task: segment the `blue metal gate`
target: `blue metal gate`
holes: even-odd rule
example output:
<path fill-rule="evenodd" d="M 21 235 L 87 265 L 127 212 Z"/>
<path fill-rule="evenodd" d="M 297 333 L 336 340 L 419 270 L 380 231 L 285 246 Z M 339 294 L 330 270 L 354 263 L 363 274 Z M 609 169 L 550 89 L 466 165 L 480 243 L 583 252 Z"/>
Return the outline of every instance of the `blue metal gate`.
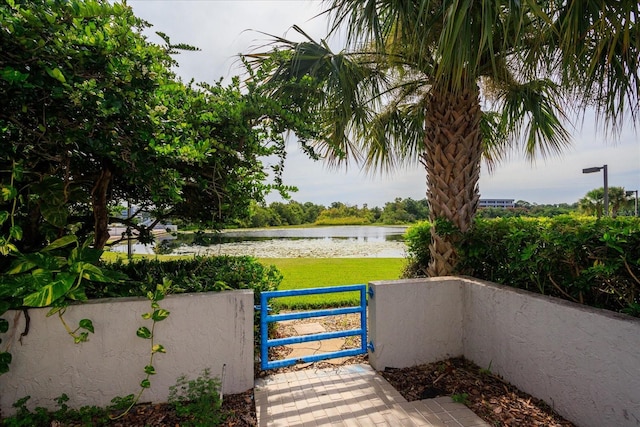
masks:
<path fill-rule="evenodd" d="M 261 292 L 260 315 L 260 328 L 261 338 L 260 353 L 262 370 L 272 369 L 292 365 L 298 362 L 306 363 L 333 358 L 359 355 L 367 353 L 366 308 L 366 284 L 340 286 L 278 291 Z M 355 329 L 329 332 L 276 339 L 268 339 L 268 325 L 272 322 L 347 314 L 349 313 L 360 313 L 360 329 Z M 273 298 L 317 294 L 321 294 L 341 292 L 360 291 L 360 306 L 279 314 L 269 314 L 268 301 Z M 298 343 L 353 336 L 361 336 L 361 348 L 356 348 L 305 356 L 297 358 L 269 361 L 268 356 L 268 349 L 272 347 Z"/>

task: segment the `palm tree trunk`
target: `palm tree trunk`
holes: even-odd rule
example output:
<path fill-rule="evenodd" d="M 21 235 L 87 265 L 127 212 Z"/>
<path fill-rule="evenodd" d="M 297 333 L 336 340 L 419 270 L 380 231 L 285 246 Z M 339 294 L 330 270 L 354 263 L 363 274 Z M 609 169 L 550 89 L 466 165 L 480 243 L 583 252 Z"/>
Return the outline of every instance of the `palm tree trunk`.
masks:
<path fill-rule="evenodd" d="M 453 274 L 458 260 L 456 245 L 461 235 L 470 229 L 479 203 L 478 185 L 482 150 L 482 139 L 480 131 L 481 112 L 478 89 L 476 85 L 455 93 L 445 88 L 432 88 L 427 107 L 425 123 L 425 153 L 421 159 L 427 173 L 427 199 L 430 207 L 431 233 L 430 253 L 431 257 L 427 270 L 429 276 L 443 276 Z"/>

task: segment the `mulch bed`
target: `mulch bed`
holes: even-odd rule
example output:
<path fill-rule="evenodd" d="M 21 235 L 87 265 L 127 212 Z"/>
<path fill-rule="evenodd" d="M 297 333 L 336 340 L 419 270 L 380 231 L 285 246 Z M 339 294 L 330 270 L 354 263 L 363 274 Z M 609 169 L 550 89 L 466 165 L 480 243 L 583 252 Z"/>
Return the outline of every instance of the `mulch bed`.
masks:
<path fill-rule="evenodd" d="M 381 373 L 408 401 L 412 401 L 441 396 L 453 396 L 455 400 L 463 403 L 489 424 L 497 426 L 535 426 L 558 427 L 574 427 L 574 425 L 557 414 L 544 401 L 530 396 L 488 371 L 463 358 L 454 358 L 440 362 L 403 369 L 387 369 Z"/>

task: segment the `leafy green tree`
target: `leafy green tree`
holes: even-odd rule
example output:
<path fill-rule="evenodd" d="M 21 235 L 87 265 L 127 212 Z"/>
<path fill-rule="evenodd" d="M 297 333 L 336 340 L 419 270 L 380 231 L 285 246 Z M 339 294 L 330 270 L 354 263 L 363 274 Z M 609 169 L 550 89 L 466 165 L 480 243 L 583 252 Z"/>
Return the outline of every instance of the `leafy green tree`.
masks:
<path fill-rule="evenodd" d="M 424 220 L 428 218 L 428 208 L 426 200 L 421 201 L 417 201 L 410 198 L 405 199 L 397 198 L 392 202 L 387 202 L 383 209 L 380 217 L 380 221 L 387 224 L 396 224 L 411 223 L 420 220 Z"/>
<path fill-rule="evenodd" d="M 604 215 L 604 186 L 590 191 L 578 202 L 579 210 L 588 215 L 594 215 L 600 218 Z M 628 199 L 625 191 L 623 187 L 608 187 L 609 208 L 611 216 L 615 218 L 620 210 L 624 208 L 628 202 Z"/>
<path fill-rule="evenodd" d="M 326 210 L 326 206 L 315 204 L 311 202 L 306 202 L 303 204 L 304 212 L 304 223 L 308 223 L 311 224 L 315 222 L 322 211 Z"/>
<path fill-rule="evenodd" d="M 62 235 L 73 233 L 83 240 L 92 233 L 94 248 L 103 248 L 109 236 L 107 230 L 113 207 L 126 201 L 138 207 L 132 217 L 117 220 L 138 229 L 142 238 L 150 239 L 150 226 L 144 228 L 134 219 L 143 211 L 151 211 L 157 222 L 167 218 L 178 218 L 217 228 L 245 215 L 251 200 L 260 200 L 272 189 L 288 190 L 280 181 L 281 164 L 274 167 L 275 185 L 264 185 L 267 173 L 261 161 L 262 156 L 284 156 L 283 131 L 295 128 L 304 142 L 307 117 L 257 92 L 252 84 L 241 87 L 237 78 L 229 86 L 184 84 L 170 71 L 176 63 L 171 55 L 192 47 L 173 43 L 163 34 L 165 45 L 152 44 L 141 34 L 148 24 L 136 17 L 128 5 L 104 0 L 36 1 L 3 1 L 0 5 L 0 102 L 3 106 L 0 112 L 0 179 L 7 192 L 18 191 L 17 197 L 5 196 L 5 202 L 16 200 L 15 206 L 5 205 L 2 210 L 10 212 L 21 237 L 15 243 L 21 251 L 38 250 Z"/>
<path fill-rule="evenodd" d="M 595 215 L 599 218 L 601 218 L 604 210 L 603 206 L 604 198 L 604 188 L 600 188 L 589 191 L 584 198 L 580 199 L 578 203 L 580 211 L 588 215 Z"/>
<path fill-rule="evenodd" d="M 288 98 L 294 93 L 304 100 L 303 108 L 312 108 L 324 131 L 312 147 L 334 165 L 351 159 L 371 169 L 389 170 L 408 163 L 421 162 L 426 168 L 431 227 L 429 275 L 451 275 L 457 263 L 456 242 L 471 229 L 479 200 L 478 184 L 482 154 L 491 166 L 502 159 L 512 146 L 521 146 L 528 157 L 559 152 L 569 143 L 570 135 L 563 126 L 567 102 L 579 112 L 592 106 L 610 128 L 617 129 L 627 117 L 638 118 L 640 28 L 637 23 L 639 8 L 637 0 L 624 0 L 613 3 L 606 0 L 508 1 L 436 0 L 328 0 L 327 14 L 331 19 L 331 32 L 346 35 L 348 48 L 335 54 L 324 41 L 305 40 L 299 43 L 276 37 L 273 45 L 281 65 L 265 80 L 281 83 L 273 96 Z M 257 62 L 272 60 L 274 54 L 269 52 L 250 55 Z"/>
<path fill-rule="evenodd" d="M 629 201 L 626 195 L 626 190 L 622 187 L 609 187 L 608 189 L 609 207 L 611 211 L 611 216 L 615 218 L 621 210 L 625 208 Z"/>

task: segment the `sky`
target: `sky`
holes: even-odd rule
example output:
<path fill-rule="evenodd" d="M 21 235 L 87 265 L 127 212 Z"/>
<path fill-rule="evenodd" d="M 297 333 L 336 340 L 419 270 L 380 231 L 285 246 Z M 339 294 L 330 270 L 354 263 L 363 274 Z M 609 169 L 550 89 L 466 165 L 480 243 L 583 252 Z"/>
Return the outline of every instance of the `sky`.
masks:
<path fill-rule="evenodd" d="M 198 47 L 199 52 L 183 52 L 176 57 L 179 63 L 176 73 L 185 81 L 214 83 L 222 78 L 228 81 L 232 76 L 242 74 L 237 55 L 258 50 L 270 40 L 264 33 L 297 40 L 295 32 L 290 28 L 296 24 L 317 41 L 327 35 L 327 23 L 323 17 L 316 17 L 322 10 L 319 0 L 127 0 L 135 14 L 153 25 L 152 30 L 166 33 L 173 43 L 185 43 Z M 479 186 L 482 199 L 498 198 L 520 200 L 541 204 L 575 203 L 593 188 L 603 187 L 603 173 L 582 174 L 582 168 L 607 166 L 609 186 L 623 187 L 627 190 L 640 190 L 640 134 L 636 132 L 631 122 L 626 123 L 616 141 L 598 129 L 595 116 L 588 116 L 572 129 L 572 146 L 564 151 L 562 155 L 549 158 L 538 158 L 531 162 L 518 153 L 514 154 L 490 175 L 483 166 Z M 295 140 L 290 140 L 287 149 L 288 154 L 283 177 L 286 184 L 298 187 L 299 191 L 292 194 L 292 200 L 327 205 L 338 202 L 354 205 L 382 206 L 398 197 L 403 198 L 424 199 L 426 192 L 426 172 L 420 164 L 388 175 L 367 175 L 354 165 L 345 170 L 329 169 L 321 162 L 311 160 L 299 150 Z M 331 47 L 336 51 L 343 49 L 340 40 L 330 40 Z M 267 198 L 268 202 L 282 200 L 276 193 Z M 160 40 L 150 33 L 150 41 Z"/>

